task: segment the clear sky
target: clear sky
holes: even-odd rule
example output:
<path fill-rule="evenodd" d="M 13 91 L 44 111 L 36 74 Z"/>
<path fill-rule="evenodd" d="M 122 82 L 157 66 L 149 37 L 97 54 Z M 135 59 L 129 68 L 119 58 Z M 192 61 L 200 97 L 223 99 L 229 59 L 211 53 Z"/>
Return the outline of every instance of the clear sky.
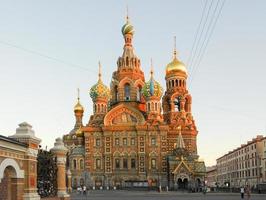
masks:
<path fill-rule="evenodd" d="M 0 16 L 0 88 L 1 95 L 0 106 L 0 134 L 8 136 L 14 134 L 18 124 L 24 121 L 32 124 L 37 136 L 42 138 L 42 145 L 52 147 L 55 138 L 67 133 L 74 127 L 73 107 L 76 102 L 76 88 L 80 88 L 81 102 L 85 108 L 83 124 L 86 124 L 92 112 L 92 102 L 89 96 L 89 89 L 97 80 L 98 59 L 102 61 L 103 73 L 103 79 L 106 84 L 110 84 L 112 72 L 116 69 L 117 58 L 122 54 L 123 40 L 121 28 L 125 21 L 126 6 L 128 3 L 130 20 L 135 27 L 134 46 L 137 54 L 141 60 L 143 69 L 148 80 L 150 68 L 150 58 L 153 58 L 155 77 L 165 88 L 164 74 L 166 65 L 171 61 L 173 46 L 173 36 L 176 35 L 178 55 L 183 62 L 187 63 L 206 0 L 163 0 L 145 0 L 126 1 L 120 0 L 98 1 L 77 0 L 73 1 L 57 0 L 35 1 L 37 0 L 14 1 L 1 1 Z M 227 0 L 223 8 L 201 63 L 197 67 L 189 87 L 193 98 L 192 111 L 199 131 L 198 138 L 198 150 L 201 158 L 205 160 L 207 165 L 215 164 L 215 159 L 220 156 L 259 134 L 265 135 L 266 125 L 266 53 L 266 1 Z"/>

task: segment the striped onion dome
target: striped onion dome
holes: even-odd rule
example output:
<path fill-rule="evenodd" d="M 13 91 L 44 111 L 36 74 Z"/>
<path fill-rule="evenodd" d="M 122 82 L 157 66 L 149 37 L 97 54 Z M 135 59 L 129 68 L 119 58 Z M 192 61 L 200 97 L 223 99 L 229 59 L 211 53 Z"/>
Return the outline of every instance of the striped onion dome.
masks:
<path fill-rule="evenodd" d="M 134 28 L 130 23 L 128 19 L 127 20 L 126 24 L 123 25 L 122 30 L 121 30 L 123 35 L 130 34 L 132 34 L 133 36 L 134 32 Z"/>

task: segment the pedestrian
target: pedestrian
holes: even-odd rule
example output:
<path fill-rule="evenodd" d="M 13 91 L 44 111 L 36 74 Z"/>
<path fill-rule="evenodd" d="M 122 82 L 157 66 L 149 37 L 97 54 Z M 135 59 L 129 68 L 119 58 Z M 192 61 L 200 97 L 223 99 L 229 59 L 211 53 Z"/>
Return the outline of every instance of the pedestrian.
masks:
<path fill-rule="evenodd" d="M 244 193 L 245 191 L 243 185 L 240 189 L 241 199 L 244 199 Z"/>
<path fill-rule="evenodd" d="M 83 189 L 83 194 L 86 195 L 86 186 L 84 184 Z"/>
<path fill-rule="evenodd" d="M 249 200 L 251 195 L 251 190 L 249 185 L 248 184 L 246 189 L 247 199 Z"/>

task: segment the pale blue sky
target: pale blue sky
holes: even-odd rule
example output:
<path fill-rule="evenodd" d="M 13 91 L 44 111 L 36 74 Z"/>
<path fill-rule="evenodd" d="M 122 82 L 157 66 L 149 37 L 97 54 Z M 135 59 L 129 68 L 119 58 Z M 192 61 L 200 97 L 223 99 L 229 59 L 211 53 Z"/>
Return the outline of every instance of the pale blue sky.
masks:
<path fill-rule="evenodd" d="M 137 54 L 142 62 L 142 67 L 148 80 L 150 67 L 150 58 L 153 58 L 155 77 L 165 88 L 164 75 L 165 66 L 170 62 L 173 48 L 173 36 L 176 35 L 179 58 L 186 63 L 188 59 L 204 5 L 205 0 L 168 0 L 124 1 L 120 0 L 100 1 L 72 0 L 74 1 L 52 0 L 38 1 L 34 0 L 18 1 L 8 1 L 0 0 L 0 90 L 1 94 L 0 113 L 0 133 L 4 135 L 10 135 L 14 133 L 18 123 L 25 121 L 32 124 L 37 136 L 43 139 L 42 145 L 52 146 L 55 138 L 67 133 L 73 128 L 74 122 L 73 107 L 76 102 L 76 87 L 81 89 L 81 101 L 85 108 L 84 124 L 86 124 L 92 111 L 92 102 L 89 96 L 89 89 L 97 80 L 97 64 L 100 59 L 103 67 L 103 81 L 109 85 L 112 73 L 116 68 L 117 57 L 122 54 L 123 40 L 121 33 L 121 28 L 125 21 L 125 10 L 128 3 L 130 19 L 135 28 L 134 45 Z M 266 47 L 266 1 L 227 0 L 225 4 L 203 59 L 194 75 L 190 89 L 193 99 L 192 110 L 199 131 L 198 138 L 198 150 L 201 158 L 205 160 L 208 165 L 214 164 L 216 158 L 220 156 L 259 134 L 265 135 L 266 127 L 266 61 L 265 57 Z M 66 64 L 23 50 L 22 48 L 43 54 L 63 61 L 70 64 Z"/>

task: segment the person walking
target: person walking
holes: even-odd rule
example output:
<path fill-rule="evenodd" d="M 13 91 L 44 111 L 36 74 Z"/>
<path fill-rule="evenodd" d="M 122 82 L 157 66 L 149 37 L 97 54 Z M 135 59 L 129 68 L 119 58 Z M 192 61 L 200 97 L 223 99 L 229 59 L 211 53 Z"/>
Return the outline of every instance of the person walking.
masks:
<path fill-rule="evenodd" d="M 245 191 L 243 185 L 240 189 L 241 199 L 244 199 L 244 193 Z"/>

